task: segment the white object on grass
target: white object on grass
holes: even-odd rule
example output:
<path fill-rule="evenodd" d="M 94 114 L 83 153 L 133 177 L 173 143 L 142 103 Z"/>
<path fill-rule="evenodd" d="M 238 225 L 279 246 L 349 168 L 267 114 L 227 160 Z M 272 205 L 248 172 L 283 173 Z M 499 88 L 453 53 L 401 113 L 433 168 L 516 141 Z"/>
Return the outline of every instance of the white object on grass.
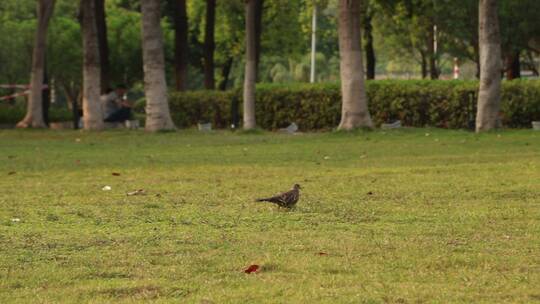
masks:
<path fill-rule="evenodd" d="M 288 127 L 280 129 L 280 131 L 285 132 L 291 134 L 292 134 L 298 131 L 299 128 L 297 124 L 293 122 Z"/>
<path fill-rule="evenodd" d="M 198 123 L 198 130 L 201 131 L 211 131 L 212 129 L 212 124 L 210 123 Z"/>
<path fill-rule="evenodd" d="M 398 120 L 392 123 L 385 123 L 381 125 L 381 129 L 393 129 L 400 128 L 402 127 L 401 122 L 402 121 Z"/>

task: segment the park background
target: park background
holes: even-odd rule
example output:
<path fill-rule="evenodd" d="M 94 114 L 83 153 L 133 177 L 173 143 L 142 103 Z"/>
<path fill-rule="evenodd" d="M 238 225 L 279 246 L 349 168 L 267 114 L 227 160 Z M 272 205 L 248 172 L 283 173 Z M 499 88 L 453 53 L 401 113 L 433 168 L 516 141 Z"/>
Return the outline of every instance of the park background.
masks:
<path fill-rule="evenodd" d="M 474 113 L 479 69 L 478 40 L 478 6 L 475 1 L 380 1 L 364 1 L 362 11 L 363 47 L 367 79 L 390 79 L 394 81 L 373 83 L 368 81 L 367 93 L 371 112 L 377 125 L 401 119 L 408 126 L 430 126 L 460 128 L 470 127 Z M 255 21 L 258 95 L 255 104 L 259 126 L 266 129 L 277 129 L 295 121 L 303 130 L 333 129 L 340 117 L 339 58 L 337 23 L 337 1 L 287 1 L 273 0 L 257 3 Z M 230 127 L 234 119 L 231 107 L 242 103 L 242 86 L 245 62 L 245 22 L 243 1 L 171 1 L 163 1 L 161 25 L 163 29 L 166 77 L 170 90 L 171 116 L 178 127 L 193 127 L 199 122 L 212 122 L 215 127 Z M 144 121 L 144 101 L 140 6 L 138 1 L 111 0 L 96 2 L 101 58 L 102 91 L 118 84 L 126 84 L 130 89 L 129 99 L 136 101 L 136 110 Z M 82 104 L 82 61 L 83 57 L 79 2 L 58 0 L 50 22 L 44 72 L 52 102 L 50 114 L 52 121 L 71 121 L 72 104 Z M 536 15 L 540 4 L 534 0 L 511 1 L 500 1 L 498 10 L 501 33 L 501 46 L 505 77 L 509 80 L 520 78 L 538 79 L 540 23 Z M 29 84 L 36 17 L 35 0 L 4 0 L 0 8 L 0 84 Z M 528 127 L 540 114 L 538 80 L 503 85 L 502 119 L 507 127 Z M 25 96 L 1 101 L 0 107 L 0 123 L 7 127 L 14 125 L 24 117 Z M 314 57 L 315 73 L 310 80 L 313 14 L 316 6 L 316 52 Z M 457 61 L 460 81 L 404 81 L 408 79 L 453 79 Z M 11 88 L 0 88 L 0 95 L 12 95 L 21 91 Z M 205 92 L 182 94 L 173 93 L 184 90 Z M 304 85 L 311 80 L 319 85 Z"/>

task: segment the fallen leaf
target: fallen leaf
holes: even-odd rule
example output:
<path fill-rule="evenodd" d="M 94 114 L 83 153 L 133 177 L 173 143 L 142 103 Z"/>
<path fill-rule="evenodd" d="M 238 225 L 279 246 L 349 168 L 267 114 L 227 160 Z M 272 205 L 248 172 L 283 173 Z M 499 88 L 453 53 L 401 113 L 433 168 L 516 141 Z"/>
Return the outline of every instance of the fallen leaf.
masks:
<path fill-rule="evenodd" d="M 325 252 L 319 252 L 318 255 L 320 256 L 324 256 L 329 255 Z"/>
<path fill-rule="evenodd" d="M 11 171 L 7 173 L 9 174 L 7 175 L 13 175 L 17 173 L 15 171 Z"/>
<path fill-rule="evenodd" d="M 113 172 L 112 175 L 115 176 L 119 176 L 122 174 L 115 172 Z"/>
<path fill-rule="evenodd" d="M 129 192 L 125 194 L 129 196 L 138 195 L 142 195 L 146 194 L 144 189 L 140 189 L 130 192 Z"/>
<path fill-rule="evenodd" d="M 105 186 L 101 189 L 104 191 L 110 191 L 112 188 L 109 186 Z"/>
<path fill-rule="evenodd" d="M 258 271 L 260 267 L 259 265 L 253 264 L 254 265 L 250 265 L 247 269 L 244 270 L 245 273 L 250 274 Z"/>

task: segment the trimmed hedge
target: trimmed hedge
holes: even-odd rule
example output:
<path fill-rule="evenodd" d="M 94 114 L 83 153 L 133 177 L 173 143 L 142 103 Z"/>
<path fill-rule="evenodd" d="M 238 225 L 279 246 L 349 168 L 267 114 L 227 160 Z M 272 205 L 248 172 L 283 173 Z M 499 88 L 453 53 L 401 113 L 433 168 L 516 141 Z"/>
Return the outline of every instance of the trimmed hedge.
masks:
<path fill-rule="evenodd" d="M 14 125 L 18 122 L 23 119 L 26 113 L 25 103 L 20 103 L 12 104 L 6 103 L 0 104 L 0 124 L 10 125 Z M 52 105 L 49 109 L 49 122 L 55 122 L 72 121 L 72 114 L 70 110 L 66 108 L 59 108 Z"/>
<path fill-rule="evenodd" d="M 403 125 L 421 127 L 430 126 L 448 128 L 467 128 L 475 118 L 478 81 L 387 80 L 368 81 L 366 85 L 370 112 L 376 125 L 398 119 L 402 121 Z M 327 84 L 263 84 L 257 86 L 256 97 L 256 113 L 257 125 L 265 129 L 275 129 L 284 127 L 294 121 L 303 130 L 322 130 L 335 128 L 339 124 L 341 108 L 341 96 L 339 84 L 335 83 Z M 171 93 L 170 102 L 173 119 L 178 127 L 191 127 L 200 122 L 212 122 L 214 127 L 221 128 L 228 127 L 231 122 L 231 104 L 236 101 L 241 112 L 242 91 L 238 89 L 228 91 L 196 91 L 181 93 Z M 540 120 L 540 80 L 515 80 L 503 82 L 501 117 L 504 126 L 515 128 L 529 127 L 532 120 Z M 139 103 L 136 108 L 142 112 L 144 103 Z"/>
<path fill-rule="evenodd" d="M 404 125 L 418 127 L 431 126 L 447 128 L 467 128 L 475 118 L 478 81 L 385 80 L 367 81 L 366 87 L 369 100 L 369 110 L 376 125 L 400 119 Z M 256 97 L 256 113 L 257 125 L 265 129 L 276 129 L 284 127 L 293 121 L 303 130 L 326 130 L 335 128 L 339 124 L 341 109 L 341 96 L 339 83 L 319 84 L 262 84 L 257 86 Z M 175 92 L 171 93 L 170 102 L 171 115 L 177 126 L 182 128 L 195 126 L 198 122 L 212 122 L 214 128 L 228 128 L 232 121 L 232 104 L 236 102 L 239 117 L 241 122 L 242 96 L 241 88 L 228 91 L 194 91 L 182 93 Z M 530 121 L 540 120 L 540 80 L 503 81 L 501 117 L 504 126 L 515 128 L 530 128 Z M 17 123 L 24 115 L 24 108 L 19 104 L 12 106 L 0 103 L 0 123 Z M 50 115 L 51 121 L 62 120 L 70 120 L 71 114 L 67 109 L 57 109 L 51 107 Z M 137 112 L 144 112 L 144 99 L 134 106 Z"/>

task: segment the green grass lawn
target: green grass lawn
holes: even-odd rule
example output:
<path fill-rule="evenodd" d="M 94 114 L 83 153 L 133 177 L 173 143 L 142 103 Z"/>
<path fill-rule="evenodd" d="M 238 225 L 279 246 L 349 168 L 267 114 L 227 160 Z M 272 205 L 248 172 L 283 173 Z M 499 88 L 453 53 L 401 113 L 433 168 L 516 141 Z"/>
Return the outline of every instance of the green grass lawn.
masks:
<path fill-rule="evenodd" d="M 412 129 L 408 130 L 290 135 L 266 133 L 252 134 L 180 132 L 153 134 L 135 131 L 112 131 L 103 133 L 0 130 L 0 303 L 128 303 L 135 302 L 186 303 L 540 303 L 540 132 L 525 130 L 476 135 L 463 131 Z M 255 203 L 253 199 L 289 189 L 293 183 L 300 183 L 304 189 L 296 210 L 286 212 L 266 203 Z M 246 274 L 242 271 L 253 263 L 262 266 L 258 273 Z M 144 188 L 146 195 L 129 196 L 125 193 Z"/>

